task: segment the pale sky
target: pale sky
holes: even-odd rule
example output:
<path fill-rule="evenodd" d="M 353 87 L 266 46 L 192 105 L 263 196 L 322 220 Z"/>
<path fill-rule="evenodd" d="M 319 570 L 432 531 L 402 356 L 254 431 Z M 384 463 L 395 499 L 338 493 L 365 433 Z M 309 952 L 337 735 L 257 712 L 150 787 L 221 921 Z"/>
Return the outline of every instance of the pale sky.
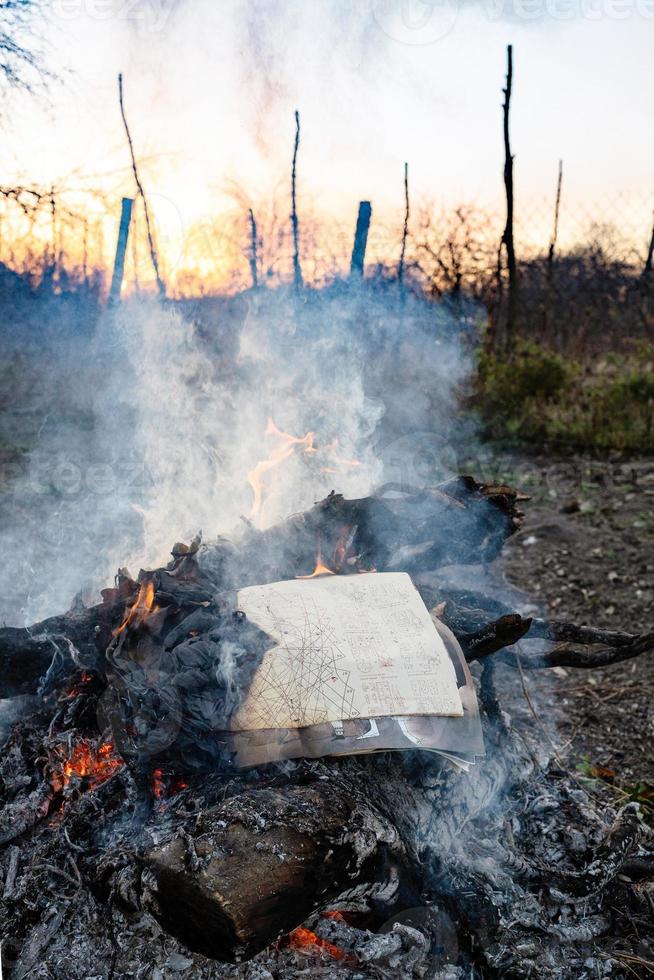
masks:
<path fill-rule="evenodd" d="M 651 119 L 654 90 L 654 0 L 511 0 L 453 5 L 416 0 L 161 0 L 57 0 L 50 17 L 51 63 L 64 75 L 47 108 L 22 97 L 13 99 L 3 122 L 3 184 L 16 174 L 46 184 L 107 173 L 112 192 L 133 192 L 116 93 L 116 73 L 124 72 L 128 114 L 154 209 L 169 212 L 185 228 L 225 207 L 225 187 L 234 180 L 257 200 L 288 179 L 296 107 L 301 114 L 300 192 L 337 216 L 354 215 L 358 199 L 371 198 L 377 214 L 395 218 L 402 206 L 403 162 L 409 160 L 412 196 L 446 201 L 501 202 L 502 172 L 501 103 L 508 42 L 514 45 L 515 72 L 512 132 L 519 202 L 553 195 L 559 156 L 565 160 L 565 195 L 590 208 L 622 191 L 651 200 L 654 187 L 654 127 Z"/>

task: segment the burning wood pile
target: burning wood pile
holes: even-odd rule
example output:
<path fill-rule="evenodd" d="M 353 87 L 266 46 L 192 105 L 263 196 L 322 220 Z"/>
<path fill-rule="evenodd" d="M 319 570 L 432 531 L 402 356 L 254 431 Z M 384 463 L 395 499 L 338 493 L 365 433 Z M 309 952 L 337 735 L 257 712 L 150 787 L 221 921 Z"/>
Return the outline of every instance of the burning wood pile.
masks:
<path fill-rule="evenodd" d="M 497 595 L 450 587 L 441 571 L 457 566 L 491 566 L 521 521 L 519 492 L 462 477 L 417 494 L 389 485 L 366 499 L 348 500 L 334 493 L 311 509 L 263 532 L 249 525 L 238 539 L 174 546 L 170 565 L 132 577 L 123 569 L 96 607 L 77 608 L 27 629 L 0 629 L 0 695 L 4 700 L 5 743 L 0 762 L 3 965 L 8 978 L 169 977 L 443 977 L 498 976 L 589 977 L 630 975 L 640 920 L 651 915 L 654 839 L 632 803 L 616 814 L 599 805 L 566 770 L 543 734 L 540 752 L 525 736 L 518 717 L 525 672 L 555 666 L 586 668 L 629 660 L 654 648 L 654 633 L 640 635 L 523 617 Z M 287 751 L 253 767 L 236 743 L 233 724 L 270 645 L 270 637 L 239 607 L 236 591 L 316 574 L 346 576 L 374 573 L 408 573 L 433 616 L 455 636 L 475 681 L 486 748 L 485 760 L 473 767 L 421 751 L 348 755 Z"/>

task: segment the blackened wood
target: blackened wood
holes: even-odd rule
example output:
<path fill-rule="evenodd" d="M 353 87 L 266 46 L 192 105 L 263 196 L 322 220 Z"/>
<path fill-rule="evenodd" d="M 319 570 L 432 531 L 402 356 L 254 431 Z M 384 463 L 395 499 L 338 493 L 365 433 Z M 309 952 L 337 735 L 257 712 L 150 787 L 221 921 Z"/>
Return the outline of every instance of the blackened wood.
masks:
<path fill-rule="evenodd" d="M 519 614 L 511 614 L 490 623 L 471 635 L 463 635 L 459 638 L 466 660 L 470 662 L 481 659 L 518 642 L 526 636 L 531 626 L 531 620 L 522 618 Z"/>
<path fill-rule="evenodd" d="M 204 552 L 199 563 L 204 567 L 213 564 L 225 587 L 236 587 L 291 578 L 312 573 L 319 545 L 323 562 L 335 572 L 344 573 L 366 570 L 418 572 L 455 564 L 489 563 L 498 556 L 506 540 L 521 526 L 522 515 L 518 505 L 525 497 L 511 488 L 501 485 L 483 485 L 468 476 L 461 476 L 435 488 L 397 497 L 387 495 L 387 487 L 371 497 L 353 500 L 333 493 L 309 510 L 267 530 L 247 529 L 237 547 L 223 543 Z"/>
<path fill-rule="evenodd" d="M 144 858 L 145 865 L 155 876 L 156 888 L 150 892 L 147 875 L 143 903 L 160 920 L 164 928 L 194 950 L 226 962 L 253 955 L 280 935 L 301 924 L 311 913 L 357 883 L 371 882 L 371 891 L 382 888 L 389 874 L 395 875 L 405 861 L 405 851 L 395 827 L 360 790 L 333 771 L 329 779 L 306 785 L 246 791 L 201 814 L 192 837 L 185 831 L 165 845 L 153 848 Z"/>
<path fill-rule="evenodd" d="M 545 654 L 520 654 L 520 664 L 527 669 L 536 669 L 546 667 L 564 667 L 584 669 L 595 669 L 619 664 L 654 651 L 654 631 L 635 636 L 630 643 L 596 649 L 590 648 L 577 648 L 566 646 L 557 647 Z"/>
<path fill-rule="evenodd" d="M 65 675 L 70 675 L 75 669 L 74 651 L 81 653 L 80 661 L 91 667 L 98 660 L 95 645 L 95 628 L 98 622 L 99 606 L 92 609 L 70 612 L 61 616 L 53 617 L 26 629 L 6 627 L 0 630 L 0 698 L 37 693 L 40 681 L 51 667 Z"/>

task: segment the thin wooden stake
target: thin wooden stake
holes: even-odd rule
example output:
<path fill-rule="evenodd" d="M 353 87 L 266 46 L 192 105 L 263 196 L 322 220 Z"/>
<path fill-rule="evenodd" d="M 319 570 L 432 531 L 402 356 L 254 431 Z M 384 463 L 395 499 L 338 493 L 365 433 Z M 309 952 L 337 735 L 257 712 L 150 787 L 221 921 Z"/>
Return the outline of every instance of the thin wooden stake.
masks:
<path fill-rule="evenodd" d="M 135 156 L 133 143 L 125 112 L 123 94 L 123 77 L 121 72 L 118 77 L 120 111 L 129 147 L 133 173 L 138 192 L 143 204 L 149 250 L 160 297 L 165 298 L 166 293 L 164 284 L 161 277 L 159 263 L 152 232 L 149 210 L 143 186 L 140 180 Z"/>
<path fill-rule="evenodd" d="M 502 239 L 503 244 L 506 250 L 509 287 L 508 309 L 504 342 L 506 349 L 510 349 L 513 339 L 516 325 L 518 296 L 517 269 L 514 238 L 514 199 L 513 158 L 510 142 L 510 108 L 513 84 L 513 56 L 512 45 L 507 46 L 507 65 L 506 86 L 503 90 L 504 94 L 503 113 L 503 130 L 505 157 L 504 178 L 506 197 L 506 223 Z"/>
<path fill-rule="evenodd" d="M 652 272 L 654 263 L 654 226 L 653 224 L 648 252 L 644 268 L 643 267 L 642 278 L 649 278 Z"/>
<path fill-rule="evenodd" d="M 89 231 L 88 218 L 83 218 L 83 258 L 82 269 L 84 286 L 88 287 L 88 235 Z"/>
<path fill-rule="evenodd" d="M 251 238 L 249 262 L 252 280 L 252 287 L 255 288 L 258 286 L 258 266 L 257 243 L 257 226 L 253 210 L 251 207 L 249 210 L 249 218 L 251 234 Z"/>
<path fill-rule="evenodd" d="M 50 190 L 50 195 L 49 199 L 50 203 L 51 221 L 52 255 L 51 264 L 49 274 L 51 287 L 53 287 L 57 279 L 58 265 L 57 236 L 57 213 L 55 193 L 53 185 Z"/>
<path fill-rule="evenodd" d="M 122 198 L 121 215 L 112 279 L 108 301 L 110 307 L 114 306 L 119 302 L 123 280 L 125 260 L 132 214 L 133 198 Z"/>
<path fill-rule="evenodd" d="M 297 196 L 296 192 L 297 172 L 297 161 L 300 138 L 300 118 L 299 113 L 296 109 L 295 114 L 296 127 L 292 167 L 292 210 L 291 217 L 293 233 L 293 239 L 294 253 L 293 258 L 294 284 L 296 289 L 302 288 L 303 280 L 299 255 L 299 228 L 297 210 Z"/>
<path fill-rule="evenodd" d="M 543 331 L 545 336 L 549 336 L 550 326 L 550 315 L 552 311 L 554 290 L 554 261 L 558 238 L 563 172 L 563 161 L 559 160 L 557 187 L 555 203 L 553 231 L 548 251 L 546 278 L 546 293 L 543 311 Z M 563 350 L 565 325 L 563 319 L 559 318 L 557 334 L 558 347 Z"/>
<path fill-rule="evenodd" d="M 408 232 L 408 226 L 410 214 L 409 189 L 408 180 L 408 163 L 405 161 L 404 168 L 405 213 L 404 218 L 402 244 L 400 258 L 398 269 L 398 282 L 401 288 L 403 288 L 406 247 Z"/>
<path fill-rule="evenodd" d="M 553 269 L 555 252 L 558 240 L 558 235 L 561 197 L 563 173 L 563 161 L 559 159 L 559 164 L 557 188 L 555 203 L 555 207 L 553 231 L 548 253 L 548 277 L 551 283 Z"/>

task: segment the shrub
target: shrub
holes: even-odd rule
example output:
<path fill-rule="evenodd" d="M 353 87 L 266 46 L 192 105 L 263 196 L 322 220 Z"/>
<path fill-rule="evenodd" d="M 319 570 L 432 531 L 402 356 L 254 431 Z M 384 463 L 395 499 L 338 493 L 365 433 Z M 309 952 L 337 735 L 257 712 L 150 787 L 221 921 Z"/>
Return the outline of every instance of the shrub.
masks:
<path fill-rule="evenodd" d="M 511 357 L 501 358 L 486 350 L 480 356 L 477 393 L 478 402 L 490 436 L 531 441 L 545 439 L 585 448 L 615 449 L 636 452 L 651 452 L 654 448 L 654 348 L 646 343 L 635 346 L 629 356 L 611 356 L 585 369 L 532 342 L 520 342 Z"/>
<path fill-rule="evenodd" d="M 502 357 L 486 350 L 481 353 L 479 362 L 478 391 L 482 411 L 494 430 L 504 428 L 511 434 L 532 437 L 539 435 L 543 429 L 539 419 L 542 414 L 543 405 L 552 402 L 566 389 L 576 372 L 576 366 L 565 362 L 562 357 L 530 341 L 519 341 L 514 353 L 507 357 Z"/>

